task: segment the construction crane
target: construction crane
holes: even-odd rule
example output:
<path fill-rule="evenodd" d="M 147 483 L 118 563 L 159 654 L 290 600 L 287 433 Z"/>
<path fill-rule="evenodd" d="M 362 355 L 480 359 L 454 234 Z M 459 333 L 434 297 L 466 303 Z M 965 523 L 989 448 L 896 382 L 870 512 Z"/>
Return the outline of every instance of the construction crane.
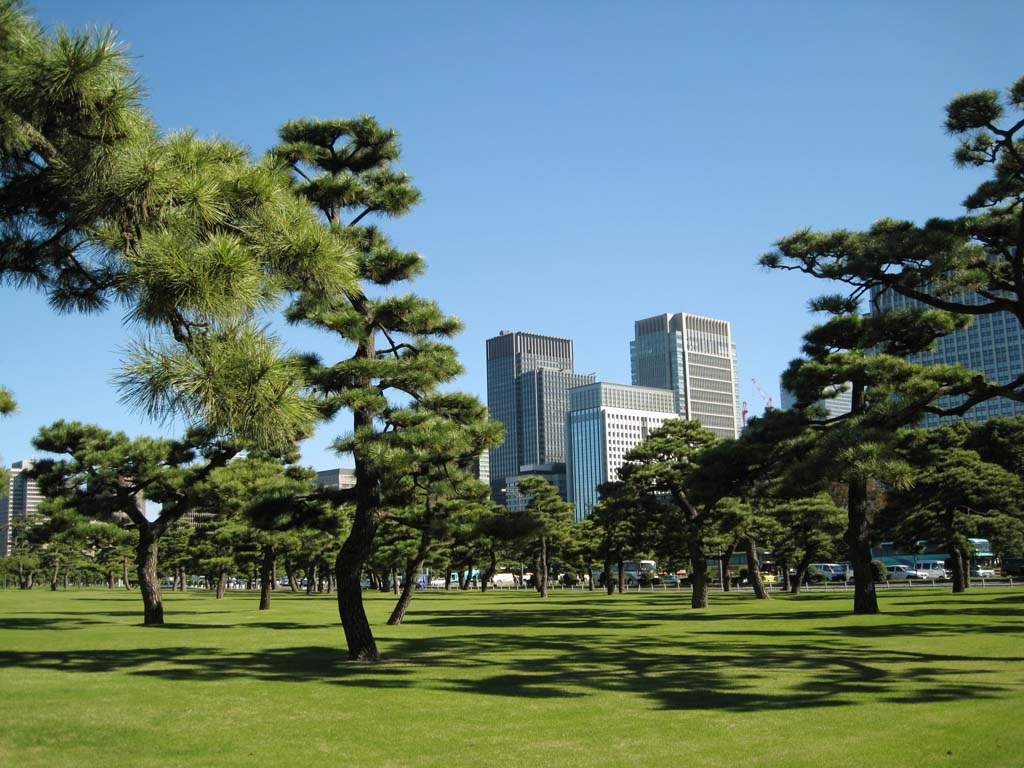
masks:
<path fill-rule="evenodd" d="M 765 393 L 755 378 L 751 379 L 758 393 L 765 402 L 765 410 L 768 411 L 773 410 L 773 403 L 772 398 Z"/>

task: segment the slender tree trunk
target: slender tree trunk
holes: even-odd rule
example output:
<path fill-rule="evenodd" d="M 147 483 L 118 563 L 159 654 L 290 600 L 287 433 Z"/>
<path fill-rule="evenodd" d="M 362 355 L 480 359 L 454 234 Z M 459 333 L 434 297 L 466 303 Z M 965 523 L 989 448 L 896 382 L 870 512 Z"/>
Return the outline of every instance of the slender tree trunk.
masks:
<path fill-rule="evenodd" d="M 132 588 L 131 582 L 129 576 L 129 558 L 126 556 L 123 560 L 123 582 L 126 590 L 131 590 Z"/>
<path fill-rule="evenodd" d="M 748 577 L 750 581 L 757 599 L 770 599 L 770 595 L 766 588 L 761 572 L 759 562 L 756 551 L 756 543 L 752 537 L 747 537 L 744 541 L 745 548 L 748 567 Z"/>
<path fill-rule="evenodd" d="M 291 558 L 286 558 L 284 562 L 285 571 L 288 579 L 290 592 L 296 593 L 298 590 L 295 577 L 295 574 Z"/>
<path fill-rule="evenodd" d="M 871 554 L 870 549 L 872 529 L 872 522 L 868 507 L 867 490 L 867 479 L 857 478 L 848 482 L 848 526 L 845 537 L 854 573 L 854 614 L 876 614 L 880 612 L 878 604 L 871 564 Z"/>
<path fill-rule="evenodd" d="M 278 586 L 277 571 L 277 563 L 275 558 L 272 563 L 271 569 L 270 580 L 270 587 L 272 591 L 276 590 Z"/>
<path fill-rule="evenodd" d="M 136 550 L 137 566 L 137 577 L 144 605 L 144 624 L 148 626 L 164 624 L 162 597 L 157 572 L 158 536 L 150 526 L 139 527 L 139 539 Z"/>
<path fill-rule="evenodd" d="M 415 578 L 422 570 L 425 559 L 421 549 L 413 560 L 408 561 L 404 574 L 404 581 L 399 598 L 386 624 L 393 626 L 400 625 L 411 602 L 415 588 Z"/>
<path fill-rule="evenodd" d="M 178 591 L 185 592 L 187 587 L 187 579 L 188 575 L 184 565 L 179 565 L 176 570 L 178 577 Z"/>
<path fill-rule="evenodd" d="M 951 563 L 952 577 L 952 592 L 956 594 L 965 593 L 969 586 L 969 577 L 967 565 L 962 553 L 962 548 L 954 540 L 950 540 L 948 547 L 950 554 L 949 559 Z"/>
<path fill-rule="evenodd" d="M 59 586 L 60 566 L 60 562 L 59 558 L 55 558 L 55 561 L 53 569 L 51 573 L 50 582 L 50 587 L 51 591 L 57 591 Z"/>
<path fill-rule="evenodd" d="M 116 584 L 113 570 L 107 570 L 107 579 L 108 589 L 113 590 L 115 589 Z"/>
<path fill-rule="evenodd" d="M 708 593 L 707 560 L 704 552 L 703 541 L 698 537 L 691 537 L 688 547 L 691 563 L 691 581 L 692 589 L 691 608 L 700 609 L 708 607 Z"/>
<path fill-rule="evenodd" d="M 349 659 L 355 661 L 379 661 L 380 654 L 363 606 L 360 578 L 363 566 L 370 554 L 377 527 L 372 510 L 361 510 L 357 509 L 351 531 L 338 554 L 336 564 L 338 608 L 346 639 Z"/>
<path fill-rule="evenodd" d="M 541 536 L 540 564 L 541 580 L 540 584 L 541 590 L 541 597 L 548 598 L 548 586 L 549 574 L 548 569 L 547 542 L 546 536 Z"/>
<path fill-rule="evenodd" d="M 604 561 L 604 585 L 608 595 L 614 595 L 616 583 L 611 576 L 612 556 L 610 550 Z"/>
<path fill-rule="evenodd" d="M 69 563 L 64 566 L 62 584 L 64 589 L 67 590 L 69 586 L 70 572 L 70 565 Z"/>
<path fill-rule="evenodd" d="M 226 590 L 227 578 L 225 567 L 220 567 L 216 576 L 216 599 L 220 600 L 224 598 Z"/>
<path fill-rule="evenodd" d="M 624 562 L 622 549 L 620 548 L 617 552 L 617 584 L 619 593 L 623 594 L 625 590 L 625 583 Z"/>
<path fill-rule="evenodd" d="M 592 592 L 595 590 L 593 575 L 593 563 L 592 556 L 588 556 L 585 560 L 585 572 L 588 590 Z"/>
<path fill-rule="evenodd" d="M 791 594 L 799 594 L 801 588 L 805 581 L 807 573 L 812 557 L 811 555 L 805 555 L 798 563 L 796 569 L 796 573 L 791 581 L 790 588 Z"/>
<path fill-rule="evenodd" d="M 260 569 L 260 597 L 259 610 L 269 610 L 270 606 L 271 595 L 274 567 L 274 550 L 272 544 L 265 544 L 262 549 L 262 557 Z"/>
<path fill-rule="evenodd" d="M 312 595 L 315 589 L 316 575 L 316 563 L 314 559 L 311 559 L 307 565 L 306 574 L 306 579 L 307 583 L 306 588 L 306 595 Z"/>
<path fill-rule="evenodd" d="M 737 547 L 737 541 L 734 540 L 727 548 L 723 554 L 719 564 L 720 568 L 721 580 L 723 591 L 727 592 L 731 591 L 731 580 L 729 572 L 729 565 Z"/>
<path fill-rule="evenodd" d="M 481 592 L 486 592 L 489 588 L 492 581 L 497 570 L 497 564 L 496 553 L 494 549 L 489 549 L 488 553 L 489 559 L 488 565 L 481 575 Z"/>

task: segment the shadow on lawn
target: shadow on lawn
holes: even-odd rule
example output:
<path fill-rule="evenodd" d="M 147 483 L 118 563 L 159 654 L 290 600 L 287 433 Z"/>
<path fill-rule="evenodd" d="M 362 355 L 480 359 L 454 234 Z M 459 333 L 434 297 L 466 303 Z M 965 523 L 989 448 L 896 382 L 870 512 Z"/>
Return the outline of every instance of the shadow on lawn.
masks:
<path fill-rule="evenodd" d="M 987 676 L 980 684 L 975 674 L 1018 670 L 1021 657 L 972 656 L 967 642 L 951 645 L 957 653 L 929 651 L 933 635 L 954 633 L 960 627 L 919 621 L 901 614 L 882 618 L 880 625 L 845 625 L 843 617 L 831 612 L 788 613 L 789 618 L 806 618 L 792 631 L 760 630 L 738 615 L 688 614 L 681 616 L 643 610 L 621 615 L 586 604 L 511 606 L 506 610 L 469 610 L 462 604 L 444 606 L 426 604 L 410 615 L 410 625 L 444 626 L 445 636 L 411 637 L 395 628 L 383 643 L 389 660 L 373 666 L 345 663 L 339 631 L 338 647 L 308 644 L 243 651 L 222 644 L 202 646 L 206 625 L 168 625 L 166 629 L 193 629 L 195 643 L 166 648 L 0 651 L 0 668 L 16 667 L 85 673 L 117 673 L 195 682 L 245 679 L 368 688 L 416 688 L 528 699 L 582 697 L 597 693 L 621 693 L 648 700 L 663 709 L 749 711 L 825 708 L 856 705 L 868 698 L 894 703 L 958 701 L 1005 696 L 1011 689 Z M 246 625 L 300 632 L 311 626 L 284 621 L 267 621 Z M 686 632 L 644 631 L 645 622 L 684 623 Z M 747 617 L 778 619 L 785 610 L 780 606 Z M 1008 630 L 1005 624 L 994 623 L 983 632 Z M 742 622 L 731 631 L 719 619 Z M 907 643 L 907 637 L 920 637 L 923 642 Z M 623 633 L 624 626 L 641 631 Z M 1005 606 L 994 606 L 998 617 Z"/>

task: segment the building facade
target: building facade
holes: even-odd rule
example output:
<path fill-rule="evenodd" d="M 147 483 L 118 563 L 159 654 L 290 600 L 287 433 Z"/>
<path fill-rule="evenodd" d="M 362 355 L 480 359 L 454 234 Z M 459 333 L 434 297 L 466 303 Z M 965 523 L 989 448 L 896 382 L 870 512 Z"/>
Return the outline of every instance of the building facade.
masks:
<path fill-rule="evenodd" d="M 519 332 L 503 332 L 487 341 L 487 400 L 490 417 L 502 423 L 504 428 L 504 443 L 489 451 L 489 474 L 492 498 L 499 503 L 505 503 L 508 480 L 521 474 L 521 468 L 529 465 L 562 464 L 566 462 L 565 435 L 565 418 L 568 408 L 568 392 L 573 387 L 593 382 L 594 376 L 574 373 L 573 344 L 569 339 Z"/>
<path fill-rule="evenodd" d="M 36 482 L 28 477 L 27 472 L 34 464 L 30 461 L 19 461 L 11 465 L 6 497 L 0 503 L 0 558 L 11 555 L 12 535 L 12 523 L 21 520 L 25 520 L 37 514 L 39 505 L 43 497 Z"/>
<path fill-rule="evenodd" d="M 850 413 L 852 406 L 852 391 L 848 388 L 843 391 L 836 391 L 833 396 L 816 401 L 815 405 L 824 408 L 828 419 Z M 792 410 L 796 404 L 796 397 L 782 385 L 780 380 L 781 401 L 780 406 L 781 410 Z"/>
<path fill-rule="evenodd" d="M 729 322 L 685 313 L 659 315 L 635 322 L 635 336 L 630 346 L 632 385 L 672 390 L 674 411 L 679 418 L 697 421 L 720 438 L 738 438 L 742 428 L 742 415 L 739 396 L 737 356 Z"/>
<path fill-rule="evenodd" d="M 323 488 L 331 490 L 342 490 L 354 488 L 356 484 L 356 479 L 355 470 L 351 468 L 338 468 L 326 470 L 317 471 L 315 483 L 318 488 Z"/>
<path fill-rule="evenodd" d="M 922 365 L 960 365 L 983 374 L 988 380 L 1007 384 L 1024 370 L 1024 333 L 1018 320 L 1009 313 L 977 315 L 969 326 L 937 340 L 934 350 L 908 355 L 907 360 Z M 1024 415 L 1024 404 L 1003 398 L 995 398 L 972 407 L 961 417 L 942 417 L 932 414 L 925 414 L 920 426 L 931 427 L 961 419 L 982 423 L 992 417 Z M 920 303 L 894 292 L 874 290 L 871 296 L 871 312 L 875 314 L 895 309 L 918 307 Z M 955 398 L 941 398 L 938 405 L 949 407 L 956 405 Z M 979 298 L 959 296 L 957 300 L 966 303 L 981 303 Z"/>
<path fill-rule="evenodd" d="M 589 517 L 598 499 L 598 485 L 618 478 L 618 471 L 627 452 L 646 440 L 651 431 L 676 418 L 674 393 L 664 388 L 652 388 L 597 382 L 570 390 L 566 432 L 569 454 L 567 473 L 568 500 L 576 505 L 575 518 L 577 522 Z"/>

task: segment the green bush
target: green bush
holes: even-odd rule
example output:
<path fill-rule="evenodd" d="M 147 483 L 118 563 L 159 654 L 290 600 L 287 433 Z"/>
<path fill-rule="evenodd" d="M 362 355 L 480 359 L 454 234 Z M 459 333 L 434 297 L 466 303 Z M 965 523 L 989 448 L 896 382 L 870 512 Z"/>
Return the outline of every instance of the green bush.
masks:
<path fill-rule="evenodd" d="M 887 580 L 886 564 L 877 560 L 873 560 L 871 563 L 873 578 L 874 581 L 879 582 Z"/>

